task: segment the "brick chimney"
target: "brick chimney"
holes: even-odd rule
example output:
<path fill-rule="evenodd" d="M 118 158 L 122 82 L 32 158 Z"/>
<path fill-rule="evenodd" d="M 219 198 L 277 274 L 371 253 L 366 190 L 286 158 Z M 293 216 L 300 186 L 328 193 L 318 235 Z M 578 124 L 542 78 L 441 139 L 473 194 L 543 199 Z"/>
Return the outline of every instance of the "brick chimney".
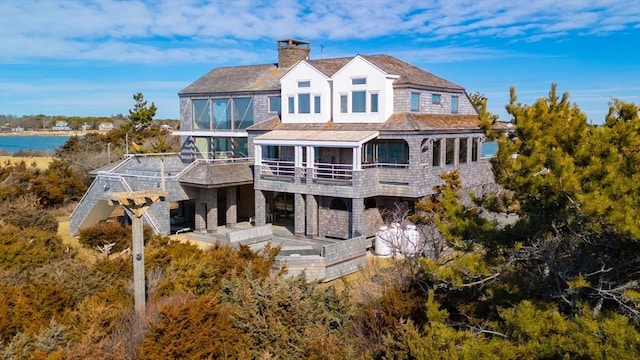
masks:
<path fill-rule="evenodd" d="M 290 39 L 286 39 L 277 41 L 278 53 L 278 67 L 283 68 L 287 68 L 295 65 L 298 61 L 308 59 L 310 51 L 310 42 L 306 41 Z"/>

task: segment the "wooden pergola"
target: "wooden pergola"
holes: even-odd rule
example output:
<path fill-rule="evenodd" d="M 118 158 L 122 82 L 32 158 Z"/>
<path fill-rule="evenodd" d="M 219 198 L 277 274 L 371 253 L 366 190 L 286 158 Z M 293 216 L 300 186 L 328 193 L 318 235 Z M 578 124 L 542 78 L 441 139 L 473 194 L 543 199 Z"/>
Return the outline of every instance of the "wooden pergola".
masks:
<path fill-rule="evenodd" d="M 163 191 L 147 190 L 142 191 L 110 193 L 110 198 L 109 203 L 112 205 L 121 205 L 129 210 L 130 215 L 132 222 L 132 246 L 134 285 L 134 299 L 135 311 L 141 319 L 144 318 L 146 305 L 145 296 L 144 248 L 143 229 L 143 221 L 142 217 L 146 211 L 153 203 L 165 200 L 167 194 Z"/>

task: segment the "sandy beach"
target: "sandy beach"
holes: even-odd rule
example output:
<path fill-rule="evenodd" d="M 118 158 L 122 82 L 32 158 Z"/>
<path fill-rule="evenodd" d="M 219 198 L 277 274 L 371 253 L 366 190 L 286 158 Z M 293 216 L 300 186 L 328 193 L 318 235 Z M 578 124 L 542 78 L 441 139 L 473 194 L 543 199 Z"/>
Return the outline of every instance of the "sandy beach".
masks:
<path fill-rule="evenodd" d="M 18 132 L 12 131 L 4 131 L 0 132 L 0 136 L 67 136 L 65 137 L 74 136 L 83 136 L 89 133 L 96 132 L 100 132 L 97 130 L 79 131 L 64 131 L 42 130 L 32 130 L 28 131 L 27 130 Z"/>

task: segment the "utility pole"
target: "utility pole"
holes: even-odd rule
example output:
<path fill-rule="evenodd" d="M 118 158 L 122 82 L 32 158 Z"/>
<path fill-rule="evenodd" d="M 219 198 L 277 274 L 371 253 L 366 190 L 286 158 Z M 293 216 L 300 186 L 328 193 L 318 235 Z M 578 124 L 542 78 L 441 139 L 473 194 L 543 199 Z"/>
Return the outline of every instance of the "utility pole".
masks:
<path fill-rule="evenodd" d="M 134 288 L 134 300 L 135 310 L 140 320 L 144 319 L 146 306 L 145 293 L 144 251 L 143 226 L 143 221 L 142 217 L 148 208 L 154 203 L 160 201 L 165 201 L 166 193 L 162 191 L 139 191 L 135 192 L 129 192 L 111 193 L 109 203 L 112 205 L 120 205 L 124 206 L 132 221 L 132 245 Z"/>

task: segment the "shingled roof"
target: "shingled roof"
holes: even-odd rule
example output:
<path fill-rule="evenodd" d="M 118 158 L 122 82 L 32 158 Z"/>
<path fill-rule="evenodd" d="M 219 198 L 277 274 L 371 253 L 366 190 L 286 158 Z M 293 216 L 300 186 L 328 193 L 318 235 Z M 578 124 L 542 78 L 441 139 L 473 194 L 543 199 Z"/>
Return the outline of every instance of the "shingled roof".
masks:
<path fill-rule="evenodd" d="M 253 173 L 249 163 L 232 163 L 228 164 L 198 164 L 182 175 L 178 180 L 182 183 L 200 187 L 215 188 L 238 185 L 250 184 L 253 183 Z"/>
<path fill-rule="evenodd" d="M 479 123 L 479 119 L 477 115 L 433 114 L 405 113 L 392 114 L 384 123 L 334 123 L 332 120 L 325 123 L 283 123 L 276 117 L 259 123 L 252 126 L 247 129 L 249 131 L 267 131 L 278 130 L 301 131 L 378 131 L 382 132 L 389 131 L 449 131 L 472 130 L 480 130 Z"/>
<path fill-rule="evenodd" d="M 281 68 L 276 64 L 263 64 L 261 65 L 253 65 L 215 68 L 182 90 L 179 94 L 197 94 L 218 93 L 280 91 L 280 78 L 291 68 Z M 384 54 L 380 55 L 360 55 L 365 59 L 388 74 L 400 76 L 393 84 L 408 86 L 413 85 L 422 87 L 450 89 L 464 91 L 463 87 L 441 78 L 392 56 Z M 305 60 L 325 75 L 331 77 L 354 57 L 344 57 L 331 59 L 315 60 Z"/>
<path fill-rule="evenodd" d="M 256 65 L 215 68 L 178 93 L 181 94 L 195 94 L 218 93 L 243 92 L 280 91 L 280 78 L 290 69 L 284 69 L 278 68 L 277 64 L 264 64 L 262 65 Z"/>

